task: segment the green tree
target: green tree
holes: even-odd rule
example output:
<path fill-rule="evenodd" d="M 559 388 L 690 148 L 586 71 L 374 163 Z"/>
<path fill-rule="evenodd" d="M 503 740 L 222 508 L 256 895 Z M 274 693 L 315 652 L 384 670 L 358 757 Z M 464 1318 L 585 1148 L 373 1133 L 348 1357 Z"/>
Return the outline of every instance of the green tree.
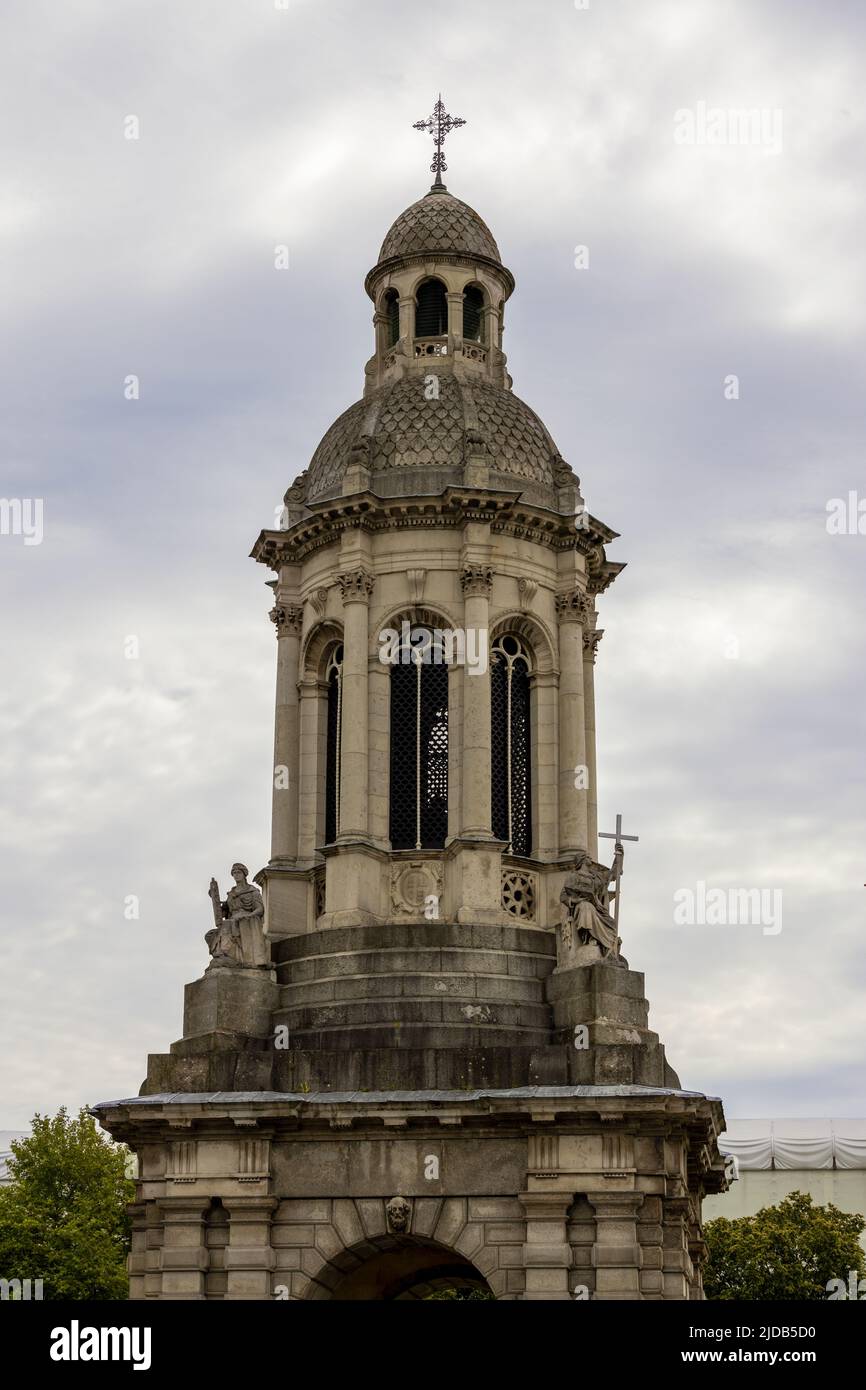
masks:
<path fill-rule="evenodd" d="M 719 1218 L 709 1222 L 704 1229 L 709 1252 L 704 1274 L 704 1287 L 707 1298 L 717 1300 L 754 1301 L 790 1300 L 797 1301 L 822 1301 L 828 1298 L 827 1282 L 836 1278 L 847 1282 L 849 1271 L 856 1270 L 858 1278 L 864 1276 L 864 1254 L 858 1239 L 866 1224 L 862 1215 L 844 1213 L 833 1205 L 815 1205 L 810 1195 L 795 1190 L 776 1206 L 763 1207 L 755 1216 L 733 1219 Z"/>
<path fill-rule="evenodd" d="M 129 1220 L 125 1206 L 133 1197 L 135 1184 L 126 1177 L 127 1151 L 106 1141 L 85 1109 L 71 1119 L 63 1107 L 55 1117 L 34 1115 L 31 1136 L 13 1143 L 9 1171 L 12 1181 L 0 1189 L 0 1278 L 43 1279 L 43 1298 L 57 1300 L 125 1299 L 129 1294 L 125 1261 L 129 1247 Z"/>

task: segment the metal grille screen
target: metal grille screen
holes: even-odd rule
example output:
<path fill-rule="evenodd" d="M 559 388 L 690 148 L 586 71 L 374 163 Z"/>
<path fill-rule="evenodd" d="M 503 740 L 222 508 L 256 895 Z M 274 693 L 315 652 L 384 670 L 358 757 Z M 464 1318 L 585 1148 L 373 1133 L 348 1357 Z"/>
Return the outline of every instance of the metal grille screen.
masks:
<path fill-rule="evenodd" d="M 448 788 L 448 669 L 446 664 L 394 664 L 391 671 L 390 718 L 390 838 L 393 849 L 442 848 L 447 834 Z"/>
<path fill-rule="evenodd" d="M 494 651 L 491 670 L 491 797 L 492 827 L 496 837 L 510 843 L 511 854 L 526 856 L 532 853 L 530 682 L 528 666 L 522 656 L 510 661 L 502 654 Z"/>
<path fill-rule="evenodd" d="M 473 341 L 481 341 L 482 331 L 483 293 L 472 285 L 465 291 L 463 309 L 463 337 Z"/>
<path fill-rule="evenodd" d="M 444 335 L 447 331 L 447 303 L 445 286 L 439 280 L 429 280 L 420 286 L 417 293 L 416 320 L 415 337 Z"/>
<path fill-rule="evenodd" d="M 337 670 L 332 670 L 328 688 L 325 805 L 325 842 L 329 844 L 336 839 L 338 832 L 337 814 L 339 778 L 339 709 L 340 703 L 339 676 Z"/>

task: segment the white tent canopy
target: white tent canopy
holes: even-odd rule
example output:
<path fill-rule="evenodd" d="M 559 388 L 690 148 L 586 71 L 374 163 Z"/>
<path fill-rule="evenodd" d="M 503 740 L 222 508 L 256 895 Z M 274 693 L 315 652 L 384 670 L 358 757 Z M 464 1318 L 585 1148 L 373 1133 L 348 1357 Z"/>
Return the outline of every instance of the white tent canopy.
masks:
<path fill-rule="evenodd" d="M 735 1156 L 741 1169 L 748 1170 L 776 1169 L 784 1170 L 847 1169 L 866 1169 L 866 1119 L 733 1119 L 728 1121 L 726 1131 L 720 1138 L 719 1145 L 722 1150 Z"/>

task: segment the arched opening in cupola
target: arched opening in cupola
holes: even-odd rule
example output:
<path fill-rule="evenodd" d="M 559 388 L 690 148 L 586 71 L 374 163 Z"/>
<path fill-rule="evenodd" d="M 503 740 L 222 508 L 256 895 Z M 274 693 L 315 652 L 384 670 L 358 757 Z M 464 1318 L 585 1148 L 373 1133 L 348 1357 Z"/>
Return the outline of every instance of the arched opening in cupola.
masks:
<path fill-rule="evenodd" d="M 386 341 L 389 348 L 395 345 L 399 338 L 399 295 L 395 289 L 389 289 L 383 299 L 382 308 L 386 318 Z"/>
<path fill-rule="evenodd" d="M 416 294 L 415 337 L 432 337 L 445 335 L 448 330 L 448 309 L 446 288 L 442 281 L 432 278 L 421 283 Z"/>
<path fill-rule="evenodd" d="M 463 307 L 463 326 L 462 330 L 464 339 L 477 342 L 483 342 L 484 326 L 484 305 L 485 301 L 483 289 L 476 285 L 470 285 L 464 290 Z"/>

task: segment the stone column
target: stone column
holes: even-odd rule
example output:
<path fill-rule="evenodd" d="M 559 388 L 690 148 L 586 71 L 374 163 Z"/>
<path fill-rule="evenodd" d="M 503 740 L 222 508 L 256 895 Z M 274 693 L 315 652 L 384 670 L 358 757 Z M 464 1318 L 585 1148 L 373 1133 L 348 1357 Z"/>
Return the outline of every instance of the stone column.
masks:
<path fill-rule="evenodd" d="M 462 341 L 463 335 L 463 312 L 464 296 L 463 291 L 457 292 L 447 292 L 446 296 L 448 308 L 448 326 L 449 350 L 456 341 Z"/>
<path fill-rule="evenodd" d="M 303 862 L 311 861 L 321 841 L 319 819 L 320 786 L 324 787 L 325 723 L 327 707 L 327 687 L 313 675 L 305 675 L 299 686 L 299 744 L 298 767 L 299 797 L 298 856 Z"/>
<path fill-rule="evenodd" d="M 462 776 L 462 802 L 461 837 L 492 840 L 491 785 L 491 694 L 489 660 L 489 602 L 493 576 L 491 567 L 482 564 L 465 564 L 460 575 L 464 596 L 464 630 L 466 634 L 467 661 L 463 671 Z M 474 667 L 469 664 L 469 653 L 484 657 Z"/>
<path fill-rule="evenodd" d="M 534 826 L 533 830 L 534 856 L 543 859 L 555 859 L 559 849 L 557 736 L 558 695 L 556 674 L 551 671 L 536 674 L 531 677 L 534 700 L 535 737 L 532 752 Z"/>
<path fill-rule="evenodd" d="M 586 763 L 588 771 L 587 812 L 587 849 L 595 860 L 598 855 L 598 831 L 597 808 L 598 798 L 596 748 L 594 669 L 598 645 L 603 635 L 603 631 L 588 627 L 583 631 L 583 667 Z"/>
<path fill-rule="evenodd" d="M 688 1301 L 690 1295 L 691 1263 L 688 1255 L 687 1242 L 689 1214 L 689 1202 L 687 1197 L 664 1198 L 663 1209 L 663 1284 L 664 1299 Z"/>
<path fill-rule="evenodd" d="M 578 849 L 587 847 L 587 792 L 585 788 L 574 786 L 578 770 L 587 766 L 584 692 L 583 627 L 588 609 L 588 602 L 582 590 L 575 588 L 555 599 L 559 622 L 560 676 L 559 693 L 559 855 L 573 855 Z"/>
<path fill-rule="evenodd" d="M 229 1243 L 225 1251 L 225 1268 L 227 1272 L 226 1299 L 267 1299 L 271 1297 L 272 1272 L 275 1266 L 275 1254 L 271 1245 L 270 1232 L 272 1215 L 278 1204 L 277 1197 L 251 1196 L 223 1197 L 223 1204 L 229 1212 Z"/>
<path fill-rule="evenodd" d="M 341 573 L 337 576 L 344 607 L 344 628 L 342 690 L 343 716 L 341 734 L 340 822 L 338 839 L 367 837 L 368 831 L 368 681 L 369 601 L 374 585 L 373 577 L 362 568 Z"/>
<path fill-rule="evenodd" d="M 269 613 L 277 632 L 277 666 L 273 779 L 271 861 L 296 860 L 298 853 L 298 808 L 299 786 L 298 738 L 299 729 L 298 680 L 300 643 L 303 611 L 301 606 L 278 605 Z"/>
<path fill-rule="evenodd" d="M 526 1239 L 523 1249 L 523 1260 L 526 1277 L 525 1301 L 569 1301 L 568 1276 L 572 1261 L 572 1251 L 568 1240 L 566 1218 L 574 1199 L 573 1194 L 558 1192 L 532 1192 L 518 1194 L 526 1219 Z"/>
<path fill-rule="evenodd" d="M 642 1193 L 628 1192 L 588 1193 L 586 1197 L 596 1213 L 596 1236 L 592 1260 L 596 1273 L 595 1299 L 602 1301 L 637 1300 L 641 1299 L 640 1282 L 642 1254 L 637 1235 L 637 1217 L 644 1198 Z"/>
<path fill-rule="evenodd" d="M 401 296 L 398 301 L 399 315 L 399 329 L 400 337 L 406 339 L 409 343 L 409 355 L 412 356 L 411 342 L 414 336 L 415 326 L 415 300 L 413 296 Z"/>
<path fill-rule="evenodd" d="M 208 1264 L 204 1221 L 210 1200 L 204 1196 L 161 1197 L 159 1203 L 163 1224 L 163 1239 L 161 1255 L 162 1279 L 161 1298 L 175 1300 L 197 1300 L 205 1298 L 205 1275 Z"/>

